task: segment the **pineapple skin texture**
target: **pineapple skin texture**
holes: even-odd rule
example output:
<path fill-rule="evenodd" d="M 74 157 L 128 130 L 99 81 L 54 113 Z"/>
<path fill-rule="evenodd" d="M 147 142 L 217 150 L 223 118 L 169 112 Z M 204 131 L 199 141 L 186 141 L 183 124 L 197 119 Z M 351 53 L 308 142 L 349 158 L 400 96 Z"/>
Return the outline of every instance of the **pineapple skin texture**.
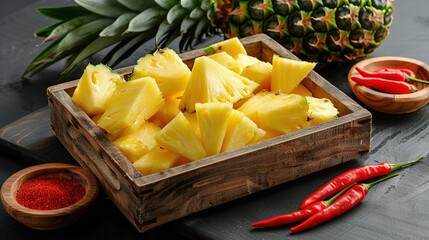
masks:
<path fill-rule="evenodd" d="M 102 114 L 105 110 L 107 102 L 110 98 L 114 92 L 118 84 L 125 82 L 122 76 L 112 71 L 108 66 L 101 64 L 96 65 L 88 64 L 84 70 L 83 74 L 79 80 L 76 88 L 72 96 L 72 100 L 87 114 L 91 116 Z"/>

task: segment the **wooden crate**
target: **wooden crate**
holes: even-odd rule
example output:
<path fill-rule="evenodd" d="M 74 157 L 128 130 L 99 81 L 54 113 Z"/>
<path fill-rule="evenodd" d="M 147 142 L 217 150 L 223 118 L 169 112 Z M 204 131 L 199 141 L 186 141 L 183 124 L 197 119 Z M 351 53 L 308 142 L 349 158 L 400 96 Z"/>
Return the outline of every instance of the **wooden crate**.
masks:
<path fill-rule="evenodd" d="M 303 83 L 317 97 L 329 98 L 340 111 L 340 115 L 337 119 L 232 151 L 210 157 L 149 176 L 142 176 L 108 138 L 72 100 L 71 96 L 77 84 L 77 80 L 47 88 L 52 128 L 58 138 L 79 164 L 93 172 L 100 182 L 102 187 L 114 203 L 139 232 L 143 232 L 156 226 L 185 216 L 298 178 L 367 154 L 370 148 L 371 128 L 372 118 L 371 114 L 312 70 Z M 241 39 L 249 55 L 254 56 L 264 61 L 271 62 L 273 54 L 296 59 L 294 55 L 266 35 L 261 34 Z M 182 53 L 181 57 L 190 68 L 195 58 L 204 54 L 203 49 Z M 129 74 L 133 66 L 117 70 L 124 74 Z"/>

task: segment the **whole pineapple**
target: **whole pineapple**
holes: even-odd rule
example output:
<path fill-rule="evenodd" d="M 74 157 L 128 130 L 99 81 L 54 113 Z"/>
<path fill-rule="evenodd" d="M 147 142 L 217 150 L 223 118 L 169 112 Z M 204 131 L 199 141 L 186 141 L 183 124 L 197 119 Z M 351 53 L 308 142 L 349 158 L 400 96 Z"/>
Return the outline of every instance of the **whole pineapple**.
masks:
<path fill-rule="evenodd" d="M 49 7 L 37 9 L 43 14 L 59 22 L 36 31 L 36 35 L 53 42 L 32 61 L 23 74 L 31 76 L 63 58 L 69 57 L 67 66 L 62 74 L 66 75 L 75 69 L 83 60 L 108 47 L 114 45 L 100 62 L 113 66 L 123 60 L 142 44 L 155 38 L 155 49 L 167 46 L 180 36 L 179 46 L 181 51 L 188 49 L 196 42 L 211 34 L 223 34 L 226 38 L 247 36 L 262 33 L 269 35 L 303 60 L 323 63 L 352 61 L 372 53 L 388 35 L 394 12 L 393 0 L 219 0 L 75 0 L 78 6 L 62 7 Z"/>

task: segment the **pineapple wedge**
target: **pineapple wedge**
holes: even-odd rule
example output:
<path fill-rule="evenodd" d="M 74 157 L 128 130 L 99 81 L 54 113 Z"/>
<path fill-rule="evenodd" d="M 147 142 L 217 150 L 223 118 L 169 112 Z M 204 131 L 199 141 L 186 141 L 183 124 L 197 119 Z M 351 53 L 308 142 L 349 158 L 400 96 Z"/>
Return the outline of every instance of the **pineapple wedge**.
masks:
<path fill-rule="evenodd" d="M 190 123 L 187 119 L 182 112 L 179 112 L 173 120 L 171 121 L 155 135 L 155 139 L 161 147 L 180 154 L 190 160 L 194 161 L 199 160 L 207 156 L 206 152 L 196 133 Z"/>
<path fill-rule="evenodd" d="M 306 97 L 300 95 L 294 94 L 289 94 L 277 93 L 268 103 L 263 106 L 259 107 L 258 114 L 259 126 L 264 129 L 272 129 L 278 131 L 282 133 L 288 133 L 308 127 L 310 125 L 309 106 Z"/>
<path fill-rule="evenodd" d="M 155 135 L 160 131 L 159 127 L 149 122 L 146 122 L 136 131 L 121 137 L 117 139 L 113 142 L 124 155 L 132 162 L 134 162 L 149 151 L 154 148 L 157 144 L 154 138 Z"/>
<path fill-rule="evenodd" d="M 264 91 L 258 93 L 246 101 L 238 110 L 242 112 L 256 123 L 261 128 L 267 131 L 272 130 L 282 133 L 287 133 L 304 128 L 309 126 L 309 113 L 308 111 L 309 107 L 305 97 L 297 94 L 286 94 L 282 92 L 273 93 L 273 92 Z"/>
<path fill-rule="evenodd" d="M 265 134 L 265 131 L 259 128 L 256 123 L 255 123 L 243 113 L 234 109 L 231 112 L 227 122 L 227 128 L 226 132 L 222 146 L 221 152 L 225 152 L 240 148 L 256 142 L 260 140 Z"/>
<path fill-rule="evenodd" d="M 217 43 L 215 43 L 205 48 L 204 47 L 204 51 L 207 55 L 212 54 L 224 51 L 225 52 L 232 56 L 232 57 L 237 58 L 239 54 L 243 54 L 247 55 L 247 53 L 243 45 L 237 37 L 234 37 Z"/>
<path fill-rule="evenodd" d="M 241 73 L 241 75 L 259 84 L 259 88 L 254 91 L 256 92 L 263 91 L 261 90 L 268 89 L 268 91 L 271 87 L 271 82 L 272 66 L 270 63 L 261 61 L 256 63 L 246 66 Z"/>
<path fill-rule="evenodd" d="M 273 65 L 271 81 L 271 91 L 275 92 L 280 90 L 286 93 L 289 93 L 298 86 L 298 85 L 308 74 L 316 65 L 316 63 L 309 62 L 290 59 L 281 57 L 277 55 L 274 55 L 272 65 Z"/>
<path fill-rule="evenodd" d="M 118 137 L 125 134 L 132 132 L 139 128 L 143 123 L 157 112 L 165 104 L 160 91 L 154 79 L 150 77 L 145 77 L 138 79 L 122 83 L 118 85 L 112 96 L 107 103 L 105 111 L 98 121 L 98 126 L 114 136 Z"/>
<path fill-rule="evenodd" d="M 266 105 L 270 104 L 271 101 L 275 96 L 276 95 L 268 91 L 262 91 L 247 99 L 248 100 L 241 105 L 241 106 L 236 109 L 241 112 L 242 112 L 253 121 L 259 125 L 258 112 L 260 108 L 265 106 Z"/>
<path fill-rule="evenodd" d="M 183 62 L 176 52 L 170 49 L 166 48 L 157 51 L 152 54 L 148 54 L 138 60 L 137 65 L 134 67 L 131 79 L 132 80 L 148 76 L 153 77 L 156 81 L 164 97 L 176 97 L 181 95 L 186 87 L 190 77 L 191 71 Z"/>
<path fill-rule="evenodd" d="M 101 64 L 96 65 L 88 64 L 85 69 L 82 75 L 72 96 L 72 100 L 87 114 L 90 116 L 93 116 L 101 114 L 105 111 L 106 104 L 108 100 L 112 95 L 115 90 L 117 85 L 125 81 L 122 76 L 112 71 L 108 66 Z"/>
<path fill-rule="evenodd" d="M 162 128 L 163 127 L 167 124 L 180 112 L 179 107 L 180 99 L 176 98 L 169 97 L 164 99 L 165 103 L 164 107 L 161 108 L 150 120 L 150 121 L 154 123 L 158 126 Z"/>
<path fill-rule="evenodd" d="M 202 56 L 195 59 L 190 79 L 181 100 L 179 107 L 181 111 L 195 112 L 195 103 L 220 102 L 227 102 L 234 103 L 251 95 L 254 90 L 260 85 L 226 68 L 220 64 L 206 56 Z"/>
<path fill-rule="evenodd" d="M 166 149 L 163 149 L 156 147 L 143 156 L 133 163 L 133 166 L 144 176 L 164 171 L 172 168 L 181 164 L 183 157 L 179 154 Z"/>
<path fill-rule="evenodd" d="M 339 111 L 338 110 L 330 100 L 326 98 L 307 97 L 307 100 L 309 104 L 309 112 L 312 119 L 312 125 L 320 124 L 321 123 L 332 120 L 338 117 L 339 113 Z"/>
<path fill-rule="evenodd" d="M 215 155 L 221 152 L 222 144 L 224 140 L 225 135 L 227 131 L 227 126 L 229 115 L 232 111 L 233 107 L 232 103 L 196 103 L 196 113 L 203 142 L 204 147 L 208 156 Z"/>

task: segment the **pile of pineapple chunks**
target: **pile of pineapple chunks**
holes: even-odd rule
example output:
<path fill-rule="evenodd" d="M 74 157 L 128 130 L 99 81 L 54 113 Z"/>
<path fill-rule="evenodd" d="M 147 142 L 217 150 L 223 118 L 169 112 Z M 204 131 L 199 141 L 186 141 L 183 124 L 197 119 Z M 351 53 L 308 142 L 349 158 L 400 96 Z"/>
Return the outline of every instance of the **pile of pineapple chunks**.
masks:
<path fill-rule="evenodd" d="M 211 45 L 204 49 L 207 55 L 196 58 L 191 69 L 186 66 L 176 52 L 167 48 L 158 50 L 139 59 L 131 75 L 126 81 L 122 75 L 111 70 L 108 66 L 101 64 L 96 65 L 88 64 L 75 89 L 72 99 L 107 135 L 118 148 L 133 164 L 142 175 L 149 175 L 210 156 L 240 148 L 245 146 L 331 120 L 340 114 L 329 99 L 313 97 L 311 92 L 301 82 L 317 64 L 294 60 L 274 55 L 272 63 L 265 62 L 246 54 L 245 48 L 236 37 Z"/>

